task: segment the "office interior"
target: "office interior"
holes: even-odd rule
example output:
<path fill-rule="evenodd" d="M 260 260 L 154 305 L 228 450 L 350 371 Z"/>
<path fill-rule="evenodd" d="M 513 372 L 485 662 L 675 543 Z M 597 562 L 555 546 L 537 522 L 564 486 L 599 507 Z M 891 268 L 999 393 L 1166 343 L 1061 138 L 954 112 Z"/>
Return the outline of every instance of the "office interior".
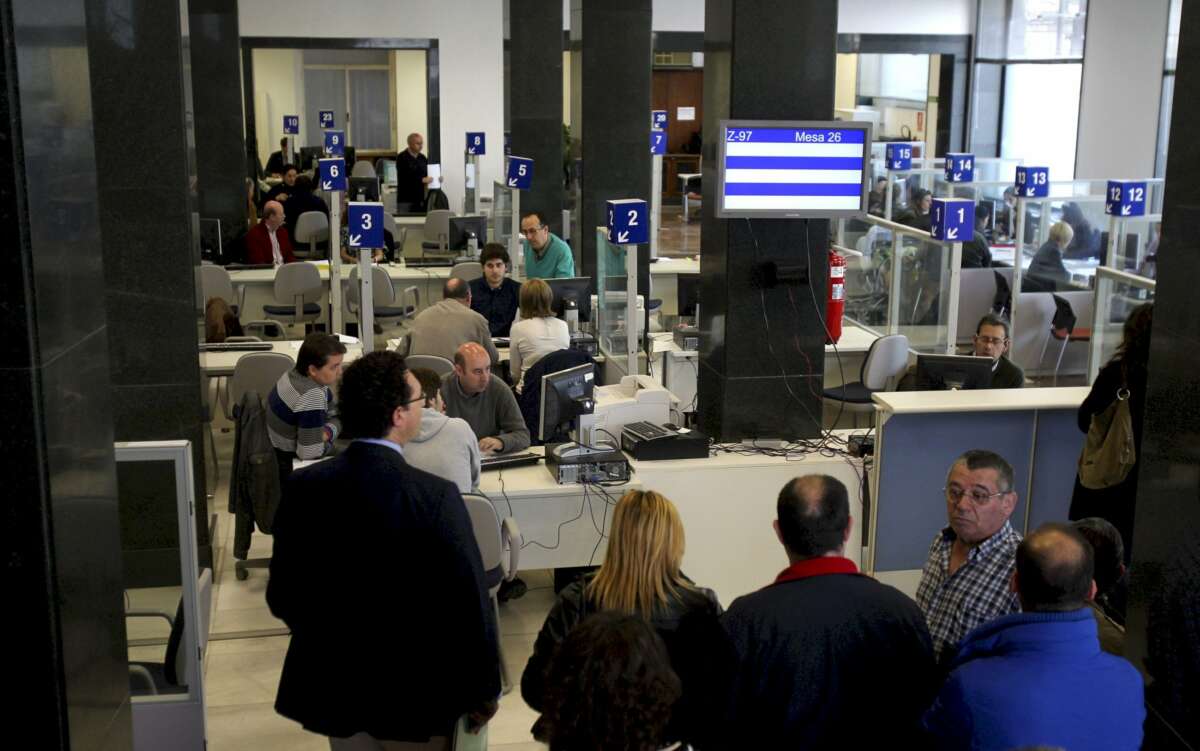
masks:
<path fill-rule="evenodd" d="M 1024 495 L 1022 529 L 1065 517 L 1082 437 L 1073 419 L 1098 371 L 1117 351 L 1125 318 L 1136 305 L 1154 302 L 1155 323 L 1139 476 L 1134 571 L 1126 655 L 1148 678 L 1147 748 L 1200 748 L 1195 712 L 1197 644 L 1177 636 L 1164 612 L 1193 612 L 1200 476 L 1192 441 L 1199 331 L 1188 287 L 1200 265 L 1183 245 L 1197 229 L 1196 147 L 1186 133 L 1200 88 L 1200 11 L 1181 0 L 897 0 L 814 0 L 781 10 L 783 28 L 809 27 L 824 62 L 777 74 L 796 100 L 731 85 L 728 70 L 767 78 L 767 64 L 727 54 L 748 42 L 709 22 L 754 11 L 738 0 L 631 0 L 606 9 L 580 0 L 430 3 L 354 0 L 333 8 L 314 0 L 138 0 L 119 10 L 88 0 L 14 0 L 4 14 L 9 142 L 3 208 L 13 229 L 3 299 L 10 336 L 2 372 L 17 392 L 15 430 L 4 459 L 13 487 L 4 535 L 21 685 L 13 715 L 31 718 L 50 748 L 141 749 L 168 722 L 178 748 L 324 748 L 328 741 L 275 714 L 272 704 L 289 632 L 264 603 L 271 536 L 256 531 L 242 561 L 229 502 L 234 426 L 230 390 L 241 352 L 197 352 L 215 267 L 223 267 L 244 325 L 276 300 L 274 269 L 240 268 L 231 252 L 260 209 L 252 199 L 279 182 L 263 168 L 280 145 L 282 117 L 300 115 L 294 155 L 314 157 L 323 137 L 317 112 L 331 108 L 356 161 L 371 162 L 397 254 L 379 267 L 397 306 L 429 307 L 465 251 L 428 213 L 395 205 L 393 161 L 411 132 L 421 133 L 454 217 L 482 216 L 487 237 L 516 251 L 514 207 L 542 210 L 598 296 L 584 328 L 597 340 L 598 378 L 613 399 L 639 400 L 638 392 L 670 394 L 637 418 L 691 426 L 715 440 L 707 459 L 631 462 L 633 487 L 662 490 L 680 509 L 689 541 L 684 570 L 728 602 L 770 581 L 787 563 L 770 530 L 777 488 L 799 473 L 830 473 L 850 486 L 856 527 L 848 554 L 868 573 L 912 595 L 929 537 L 943 522 L 929 505 L 948 459 L 979 442 L 1013 451 Z M 722 119 L 869 122 L 873 135 L 865 178 L 883 194 L 878 214 L 815 220 L 718 218 L 716 129 Z M 498 608 L 507 673 L 518 677 L 554 596 L 553 569 L 598 563 L 619 487 L 600 494 L 555 483 L 541 464 L 484 473 L 479 490 L 521 525 L 520 574 L 530 591 Z M 354 295 L 358 264 L 329 258 L 329 227 L 296 243 L 323 277 L 316 320 L 255 327 L 272 351 L 293 357 L 308 326 L 350 333 L 353 353 L 402 346 L 412 316 L 373 325 Z M 970 353 L 976 324 L 1008 286 L 1012 359 L 1027 377 L 1023 390 L 898 391 L 901 379 L 922 361 Z M 900 222 L 921 191 L 986 207 L 990 268 L 959 268 L 963 245 Z M 629 251 L 599 232 L 605 199 L 644 198 L 656 216 L 652 239 Z M 1083 244 L 1063 260 L 1064 274 L 1051 289 L 1029 284 L 1028 271 L 1055 224 L 1070 217 Z M 489 729 L 489 744 L 504 750 L 545 748 L 529 734 L 537 715 L 510 691 Z M 865 407 L 822 397 L 824 390 L 865 379 L 877 342 L 903 340 L 900 357 Z M 166 696 L 150 696 L 138 665 L 162 662 L 178 620 L 177 641 L 199 647 Z M 828 343 L 829 250 L 845 261 L 842 335 Z M 806 276 L 801 287 L 761 290 L 749 281 L 759 254 Z M 1144 210 L 1126 218 L 1105 208 L 1113 179 L 1144 186 Z M 1005 200 L 1020 167 L 1048 167 L 1048 196 Z M 506 152 L 535 159 L 530 189 L 508 189 Z M 645 153 L 651 110 L 667 111 L 664 155 Z M 974 179 L 947 180 L 947 154 L 971 154 Z M 888 144 L 910 148 L 912 164 L 890 169 Z M 486 153 L 466 155 L 464 134 L 485 133 Z M 849 442 L 872 437 L 874 457 L 849 456 Z"/>

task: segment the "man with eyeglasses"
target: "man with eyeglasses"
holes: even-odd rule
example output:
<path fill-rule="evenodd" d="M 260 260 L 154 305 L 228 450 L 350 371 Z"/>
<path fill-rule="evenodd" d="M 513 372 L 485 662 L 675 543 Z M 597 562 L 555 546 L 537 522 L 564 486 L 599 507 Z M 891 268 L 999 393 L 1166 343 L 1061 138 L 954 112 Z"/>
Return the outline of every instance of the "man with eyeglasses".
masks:
<path fill-rule="evenodd" d="M 917 592 L 917 600 L 927 619 L 935 654 L 941 662 L 951 658 L 963 637 L 974 628 L 1000 616 L 1019 611 L 1018 598 L 1009 585 L 1015 566 L 1016 550 L 1022 538 L 1008 522 L 1019 500 L 1013 485 L 1013 469 L 1006 460 L 994 452 L 971 449 L 958 458 L 951 467 L 944 491 L 949 525 L 934 536 Z"/>
<path fill-rule="evenodd" d="M 531 279 L 571 278 L 575 276 L 575 268 L 573 256 L 570 248 L 565 241 L 550 231 L 541 212 L 533 211 L 524 214 L 521 219 L 520 230 L 523 237 L 524 278 Z"/>
<path fill-rule="evenodd" d="M 988 313 L 978 322 L 976 334 L 973 339 L 974 355 L 980 357 L 988 357 L 993 360 L 991 389 L 1020 388 L 1024 386 L 1024 371 L 1006 356 L 1011 344 L 1009 324 L 1006 319 L 994 313 Z"/>

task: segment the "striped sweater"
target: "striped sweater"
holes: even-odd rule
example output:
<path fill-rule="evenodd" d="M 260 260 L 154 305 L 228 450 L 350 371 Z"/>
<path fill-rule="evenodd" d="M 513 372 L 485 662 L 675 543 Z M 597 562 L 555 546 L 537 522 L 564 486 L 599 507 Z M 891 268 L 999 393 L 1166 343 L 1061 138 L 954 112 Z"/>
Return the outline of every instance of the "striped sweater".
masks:
<path fill-rule="evenodd" d="M 268 397 L 267 422 L 269 436 L 272 444 L 276 449 L 294 454 L 299 460 L 319 459 L 333 447 L 324 441 L 324 431 L 327 427 L 335 438 L 340 431 L 340 425 L 333 402 L 332 391 L 292 368 L 281 376 Z"/>

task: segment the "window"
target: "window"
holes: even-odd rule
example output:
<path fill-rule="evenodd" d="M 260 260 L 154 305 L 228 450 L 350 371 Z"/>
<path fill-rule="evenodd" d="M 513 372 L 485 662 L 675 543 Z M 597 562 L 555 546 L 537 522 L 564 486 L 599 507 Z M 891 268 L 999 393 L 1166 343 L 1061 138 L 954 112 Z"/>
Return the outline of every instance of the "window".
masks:
<path fill-rule="evenodd" d="M 304 66 L 304 93 L 305 127 L 303 131 L 310 146 L 322 146 L 323 138 L 318 122 L 319 110 L 334 109 L 336 128 L 346 130 L 347 145 L 366 150 L 397 150 L 393 139 L 391 114 L 394 110 L 388 50 L 305 50 L 303 54 Z"/>
<path fill-rule="evenodd" d="M 1177 53 L 1181 13 L 1181 0 L 1172 0 L 1169 13 L 1161 95 L 1155 169 L 1155 177 L 1165 177 L 1167 155 L 1171 122 Z"/>

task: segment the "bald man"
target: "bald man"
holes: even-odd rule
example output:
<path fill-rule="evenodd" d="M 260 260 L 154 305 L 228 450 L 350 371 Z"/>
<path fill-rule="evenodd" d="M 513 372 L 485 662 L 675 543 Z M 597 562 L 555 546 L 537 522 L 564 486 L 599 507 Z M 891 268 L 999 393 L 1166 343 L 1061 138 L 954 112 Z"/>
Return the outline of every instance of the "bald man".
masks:
<path fill-rule="evenodd" d="M 397 172 L 397 187 L 396 198 L 397 204 L 412 204 L 423 210 L 425 199 L 425 188 L 433 180 L 427 175 L 428 159 L 422 152 L 424 141 L 420 133 L 409 133 L 407 140 L 407 148 L 399 153 L 396 160 Z"/>
<path fill-rule="evenodd" d="M 835 746 L 848 728 L 853 727 L 856 747 L 916 747 L 911 741 L 921 714 L 937 687 L 931 640 L 918 605 L 894 588 L 859 574 L 855 563 L 843 555 L 852 525 L 846 486 L 833 477 L 812 474 L 788 482 L 779 493 L 774 530 L 791 564 L 768 586 L 735 600 L 720 620 L 733 648 L 734 662 L 728 716 L 716 723 L 722 736 L 717 747 L 772 748 L 821 748 Z M 864 706 L 872 706 L 871 722 L 862 722 Z M 884 705 L 872 700 L 871 696 L 889 696 Z"/>
<path fill-rule="evenodd" d="M 1144 713 L 1142 676 L 1123 658 L 1101 652 L 1095 621 L 1088 606 L 1095 593 L 1093 549 L 1077 530 L 1065 524 L 1047 523 L 1028 535 L 1018 546 L 1011 585 L 1020 600 L 1022 612 L 1003 616 L 970 631 L 950 665 L 950 675 L 923 721 L 940 748 L 1003 749 L 1038 746 L 1077 749 L 1140 749 Z"/>
<path fill-rule="evenodd" d="M 462 344 L 454 354 L 454 371 L 444 376 L 441 392 L 447 416 L 464 419 L 472 428 L 479 442 L 481 453 L 488 455 L 521 451 L 530 445 L 530 434 L 512 391 L 503 381 L 491 373 L 491 360 L 487 351 L 476 342 Z"/>
<path fill-rule="evenodd" d="M 284 226 L 285 216 L 282 204 L 276 201 L 268 201 L 264 204 L 262 219 L 245 236 L 246 263 L 259 265 L 272 264 L 276 266 L 296 261 L 292 245 L 287 230 Z"/>
<path fill-rule="evenodd" d="M 408 355 L 433 355 L 452 360 L 460 346 L 467 342 L 474 342 L 484 348 L 492 364 L 499 362 L 499 355 L 492 341 L 487 320 L 479 313 L 471 309 L 471 292 L 469 283 L 459 278 L 449 278 L 443 288 L 443 299 L 420 312 L 415 319 L 409 337 Z"/>

